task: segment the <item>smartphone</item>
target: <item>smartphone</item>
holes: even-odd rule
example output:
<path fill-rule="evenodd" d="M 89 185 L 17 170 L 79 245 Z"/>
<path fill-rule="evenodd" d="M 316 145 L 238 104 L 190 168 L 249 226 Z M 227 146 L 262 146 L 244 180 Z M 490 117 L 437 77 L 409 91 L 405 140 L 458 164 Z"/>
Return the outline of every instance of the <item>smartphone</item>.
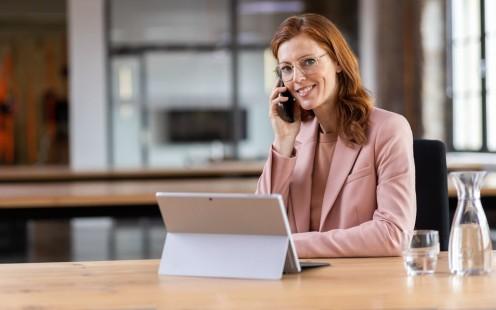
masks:
<path fill-rule="evenodd" d="M 288 98 L 287 102 L 282 102 L 277 106 L 277 110 L 280 117 L 285 121 L 289 123 L 295 122 L 294 121 L 294 107 L 295 99 L 288 90 L 284 92 L 279 94 L 279 96 L 289 97 Z M 281 79 L 280 83 L 280 87 L 284 87 L 284 84 Z"/>

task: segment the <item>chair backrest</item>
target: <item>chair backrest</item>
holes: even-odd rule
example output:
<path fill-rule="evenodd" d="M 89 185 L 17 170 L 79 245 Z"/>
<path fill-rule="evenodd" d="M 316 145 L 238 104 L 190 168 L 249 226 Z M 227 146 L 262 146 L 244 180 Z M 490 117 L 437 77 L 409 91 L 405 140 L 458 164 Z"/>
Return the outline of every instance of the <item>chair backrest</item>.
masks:
<path fill-rule="evenodd" d="M 446 161 L 446 152 L 444 144 L 440 141 L 436 140 L 415 139 L 413 145 L 414 158 L 416 175 L 416 187 L 417 211 L 415 229 L 433 229 L 439 231 L 440 245 L 441 251 L 447 251 L 450 231 L 449 214 L 448 181 Z"/>

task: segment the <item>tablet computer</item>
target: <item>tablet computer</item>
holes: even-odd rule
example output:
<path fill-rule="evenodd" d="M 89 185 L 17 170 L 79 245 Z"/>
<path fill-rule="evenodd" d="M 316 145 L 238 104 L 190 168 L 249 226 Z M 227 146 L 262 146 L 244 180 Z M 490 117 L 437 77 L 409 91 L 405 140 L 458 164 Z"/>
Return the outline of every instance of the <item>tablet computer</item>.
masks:
<path fill-rule="evenodd" d="M 271 279 L 280 278 L 283 273 L 296 273 L 301 271 L 301 266 L 296 253 L 282 197 L 277 194 L 264 195 L 254 194 L 189 193 L 157 192 L 156 197 L 167 233 L 159 273 L 171 275 L 190 275 Z M 315 267 L 313 262 L 305 262 L 306 267 Z"/>

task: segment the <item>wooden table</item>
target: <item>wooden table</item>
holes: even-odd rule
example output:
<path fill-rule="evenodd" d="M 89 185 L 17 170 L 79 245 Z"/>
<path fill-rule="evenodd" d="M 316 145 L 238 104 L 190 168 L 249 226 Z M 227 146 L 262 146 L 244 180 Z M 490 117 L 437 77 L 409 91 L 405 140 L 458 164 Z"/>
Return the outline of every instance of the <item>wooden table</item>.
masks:
<path fill-rule="evenodd" d="M 90 182 L 84 181 L 58 183 L 18 183 L 0 184 L 0 218 L 63 218 L 79 216 L 157 216 L 159 212 L 155 197 L 156 192 L 162 191 L 173 192 L 200 192 L 223 193 L 255 193 L 258 177 L 244 177 L 242 178 L 208 178 L 152 180 L 104 181 L 94 181 Z"/>
<path fill-rule="evenodd" d="M 496 153 L 466 152 L 447 152 L 446 157 L 448 171 L 473 170 L 479 170 L 496 171 Z"/>
<path fill-rule="evenodd" d="M 179 179 L 227 177 L 253 177 L 260 176 L 264 163 L 263 161 L 224 161 L 220 162 L 213 162 L 209 164 L 184 167 L 152 168 L 129 168 L 74 170 L 66 166 L 16 166 L 0 167 L 0 183 L 16 183 L 35 182 L 39 183 L 48 182 L 83 181 L 138 180 L 165 179 Z"/>
<path fill-rule="evenodd" d="M 159 260 L 83 262 L 22 264 L 0 264 L 0 297 L 2 309 L 213 309 L 407 309 L 494 309 L 496 302 L 496 273 L 484 276 L 462 277 L 453 276 L 448 271 L 446 253 L 440 254 L 437 272 L 432 276 L 407 277 L 400 257 L 384 258 L 364 258 L 328 259 L 333 266 L 306 270 L 296 275 L 284 275 L 282 280 L 272 281 L 210 278 L 158 276 L 157 272 Z"/>
<path fill-rule="evenodd" d="M 141 216 L 158 215 L 158 210 L 155 199 L 155 193 L 159 191 L 185 192 L 246 193 L 254 193 L 259 175 L 250 177 L 206 177 L 161 179 L 112 180 L 76 181 L 66 182 L 52 182 L 4 183 L 0 184 L 0 216 L 4 217 L 31 218 L 43 217 L 48 218 L 58 218 L 78 216 Z M 483 207 L 490 209 L 496 209 L 496 172 L 488 175 L 481 190 Z M 449 187 L 450 207 L 454 212 L 457 202 L 456 191 L 449 179 Z"/>

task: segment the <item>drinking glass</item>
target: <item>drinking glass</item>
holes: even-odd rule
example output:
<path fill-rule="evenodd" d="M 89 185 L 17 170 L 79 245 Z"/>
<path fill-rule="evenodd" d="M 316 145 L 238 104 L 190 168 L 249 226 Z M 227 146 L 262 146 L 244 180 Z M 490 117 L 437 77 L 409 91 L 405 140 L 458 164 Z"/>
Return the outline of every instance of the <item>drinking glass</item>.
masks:
<path fill-rule="evenodd" d="M 432 274 L 435 272 L 437 264 L 437 260 L 440 249 L 439 242 L 439 235 L 437 230 L 414 230 L 412 231 L 403 231 L 402 247 L 402 251 L 404 264 L 407 274 L 412 276 L 419 275 L 427 275 Z"/>

